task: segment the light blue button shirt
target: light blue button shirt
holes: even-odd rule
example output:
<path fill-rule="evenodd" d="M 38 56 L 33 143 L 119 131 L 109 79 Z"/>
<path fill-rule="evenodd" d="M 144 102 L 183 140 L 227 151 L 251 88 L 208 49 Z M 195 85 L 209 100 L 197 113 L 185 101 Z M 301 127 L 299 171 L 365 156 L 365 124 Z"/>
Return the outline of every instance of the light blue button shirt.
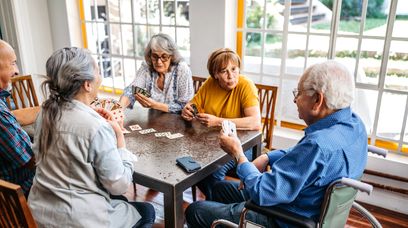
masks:
<path fill-rule="evenodd" d="M 276 205 L 292 212 L 308 217 L 318 218 L 326 187 L 335 180 L 345 177 L 356 179 L 360 178 L 366 165 L 367 157 L 367 136 L 365 127 L 360 118 L 352 112 L 350 108 L 344 108 L 316 122 L 305 129 L 305 135 L 296 146 L 285 150 L 280 150 L 270 151 L 268 155 L 271 168 L 271 172 L 260 173 L 252 163 L 248 162 L 243 163 L 238 166 L 237 172 L 240 178 L 245 184 L 245 188 L 250 194 L 252 200 L 256 203 L 262 206 L 271 206 Z"/>

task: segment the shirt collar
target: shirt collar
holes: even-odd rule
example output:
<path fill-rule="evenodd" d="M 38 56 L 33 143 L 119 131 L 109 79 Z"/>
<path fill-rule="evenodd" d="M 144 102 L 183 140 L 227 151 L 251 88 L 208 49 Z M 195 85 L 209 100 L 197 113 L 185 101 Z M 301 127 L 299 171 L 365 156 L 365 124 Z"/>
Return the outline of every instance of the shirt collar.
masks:
<path fill-rule="evenodd" d="M 312 124 L 306 128 L 305 129 L 305 134 L 309 134 L 315 131 L 316 131 L 330 127 L 342 121 L 351 117 L 352 113 L 351 109 L 352 108 L 348 107 L 347 108 L 341 109 L 323 118 Z"/>
<path fill-rule="evenodd" d="M 12 94 L 10 92 L 6 90 L 0 89 L 0 97 L 5 99 L 6 98 L 10 96 Z"/>

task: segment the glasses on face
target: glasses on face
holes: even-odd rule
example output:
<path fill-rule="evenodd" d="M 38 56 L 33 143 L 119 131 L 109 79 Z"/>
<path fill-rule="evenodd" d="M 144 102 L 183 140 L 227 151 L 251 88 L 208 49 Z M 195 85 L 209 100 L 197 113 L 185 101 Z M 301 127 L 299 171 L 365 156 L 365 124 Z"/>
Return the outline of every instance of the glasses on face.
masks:
<path fill-rule="evenodd" d="M 310 89 L 300 90 L 296 88 L 292 90 L 292 92 L 295 99 L 300 95 L 300 92 L 305 91 L 313 91 L 313 89 Z"/>
<path fill-rule="evenodd" d="M 217 73 L 220 74 L 222 76 L 227 76 L 229 72 L 230 74 L 239 72 L 239 68 L 238 66 L 234 66 L 228 69 L 228 68 L 223 69 L 219 72 Z"/>
<path fill-rule="evenodd" d="M 167 62 L 171 57 L 171 55 L 165 54 L 164 54 L 160 56 L 156 54 L 153 54 L 152 53 L 151 58 L 154 62 L 158 62 L 159 58 L 162 62 Z"/>

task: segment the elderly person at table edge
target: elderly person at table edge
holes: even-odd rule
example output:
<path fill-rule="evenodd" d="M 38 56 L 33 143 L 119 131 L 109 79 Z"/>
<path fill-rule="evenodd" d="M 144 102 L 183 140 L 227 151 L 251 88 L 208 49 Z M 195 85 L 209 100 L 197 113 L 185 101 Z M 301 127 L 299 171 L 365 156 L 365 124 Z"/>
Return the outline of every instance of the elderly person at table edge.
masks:
<path fill-rule="evenodd" d="M 109 193 L 116 195 L 125 193 L 132 182 L 133 166 L 134 155 L 126 149 L 123 133 L 118 123 L 114 120 L 110 112 L 102 108 L 91 109 L 90 104 L 95 98 L 102 80 L 97 65 L 89 52 L 84 49 L 72 47 L 56 50 L 46 62 L 47 77 L 43 84 L 43 88 L 47 87 L 50 95 L 43 105 L 36 124 L 35 142 L 33 146 L 33 150 L 36 156 L 37 170 L 28 200 L 29 205 L 37 224 L 41 227 L 151 227 L 155 218 L 154 207 L 148 203 L 111 199 Z"/>
<path fill-rule="evenodd" d="M 167 34 L 160 33 L 153 36 L 145 49 L 144 54 L 145 60 L 137 72 L 134 80 L 130 85 L 125 88 L 124 93 L 120 99 L 120 104 L 124 107 L 132 108 L 136 99 L 143 107 L 173 113 L 180 113 L 185 104 L 193 97 L 194 91 L 191 71 L 187 63 L 183 61 L 175 43 Z M 140 93 L 133 94 L 132 89 L 133 85 L 145 89 L 151 94 L 151 98 L 147 97 Z"/>
<path fill-rule="evenodd" d="M 239 191 L 237 182 L 219 182 L 214 188 L 214 202 L 197 202 L 190 205 L 186 211 L 187 220 L 190 227 L 209 227 L 213 220 L 221 218 L 238 223 L 240 213 L 246 200 L 250 199 L 260 206 L 277 206 L 308 218 L 318 219 L 325 191 L 328 185 L 335 180 L 345 177 L 356 179 L 361 177 L 367 161 L 367 136 L 365 126 L 361 120 L 350 108 L 354 95 L 354 82 L 352 76 L 344 66 L 334 61 L 328 61 L 309 67 L 301 77 L 297 89 L 293 90 L 294 100 L 298 108 L 299 118 L 303 119 L 308 126 L 305 130 L 305 136 L 293 147 L 286 149 L 272 151 L 257 158 L 252 163 L 247 160 L 243 154 L 238 138 L 220 133 L 220 146 L 232 156 L 237 158 L 238 167 L 237 173 L 245 188 Z M 248 219 L 267 227 L 286 227 L 290 225 L 253 212 L 246 215 Z M 271 166 L 271 170 L 262 173 L 267 165 Z"/>
<path fill-rule="evenodd" d="M 35 162 L 33 152 L 32 152 L 30 139 L 28 135 L 22 128 L 20 124 L 24 125 L 33 123 L 38 113 L 39 108 L 32 108 L 10 111 L 7 105 L 6 98 L 10 96 L 11 84 L 11 78 L 19 73 L 17 65 L 17 59 L 14 50 L 7 42 L 0 40 L 0 130 L 0 178 L 7 181 L 20 185 L 25 195 L 27 196 L 31 187 L 33 178 L 35 174 Z"/>
<path fill-rule="evenodd" d="M 208 60 L 207 66 L 210 76 L 203 84 L 192 100 L 185 106 L 182 112 L 182 116 L 185 120 L 190 121 L 194 119 L 209 127 L 217 127 L 221 126 L 223 120 L 229 120 L 235 123 L 238 129 L 251 130 L 261 130 L 261 119 L 257 89 L 254 83 L 249 79 L 239 73 L 241 61 L 238 55 L 230 49 L 226 48 L 222 48 L 213 52 L 210 56 Z M 207 200 L 212 200 L 212 190 L 215 183 L 224 179 L 227 172 L 235 167 L 235 162 L 232 160 L 208 177 L 197 184 L 199 188 L 205 195 Z M 199 113 L 194 118 L 193 113 L 192 104 L 196 105 Z M 252 148 L 244 153 L 250 158 L 252 158 Z"/>

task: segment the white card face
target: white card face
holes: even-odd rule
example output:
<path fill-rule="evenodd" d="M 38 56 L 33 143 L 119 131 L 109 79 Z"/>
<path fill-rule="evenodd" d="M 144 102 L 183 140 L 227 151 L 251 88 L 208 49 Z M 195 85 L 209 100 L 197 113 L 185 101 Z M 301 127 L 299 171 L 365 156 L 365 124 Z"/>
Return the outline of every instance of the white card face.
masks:
<path fill-rule="evenodd" d="M 232 134 L 236 136 L 237 135 L 236 131 L 236 127 L 235 123 L 232 123 L 234 122 L 228 120 L 224 120 L 222 123 L 222 128 L 225 134 L 228 135 Z"/>
<path fill-rule="evenodd" d="M 174 139 L 179 138 L 185 136 L 180 133 L 176 133 L 174 134 L 168 135 L 167 138 L 172 139 Z"/>
<path fill-rule="evenodd" d="M 141 134 L 146 134 L 156 132 L 156 130 L 152 128 L 148 128 L 150 129 L 145 129 L 138 132 Z"/>
<path fill-rule="evenodd" d="M 142 130 L 142 129 L 137 123 L 136 125 L 132 125 L 128 127 L 133 131 L 140 130 Z"/>
<path fill-rule="evenodd" d="M 166 136 L 170 135 L 172 134 L 169 132 L 159 132 L 154 134 L 156 135 L 154 136 L 159 137 L 168 137 Z"/>

